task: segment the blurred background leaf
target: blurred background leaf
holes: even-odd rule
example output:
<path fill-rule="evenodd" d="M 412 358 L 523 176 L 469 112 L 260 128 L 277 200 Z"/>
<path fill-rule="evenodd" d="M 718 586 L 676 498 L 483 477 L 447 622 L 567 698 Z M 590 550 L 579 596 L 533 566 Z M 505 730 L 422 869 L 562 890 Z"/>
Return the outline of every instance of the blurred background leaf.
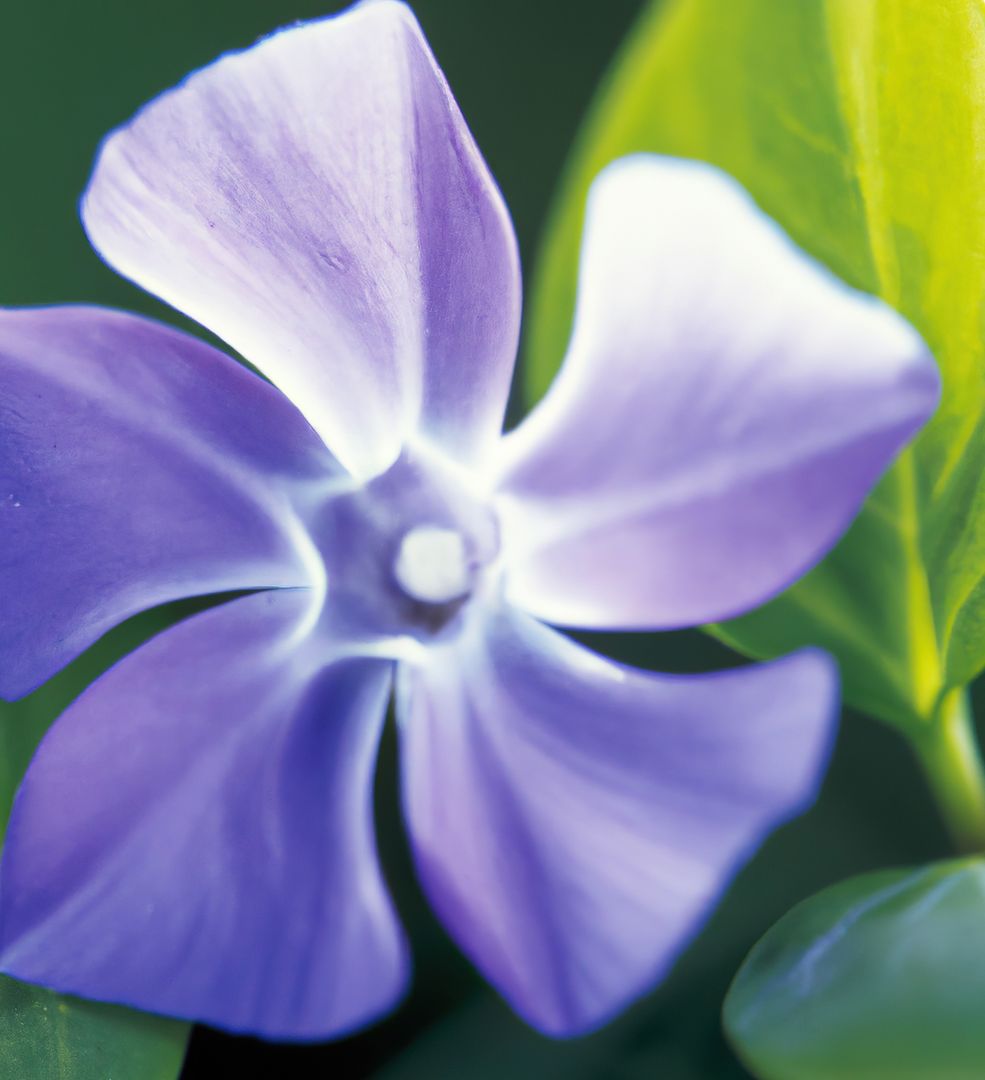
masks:
<path fill-rule="evenodd" d="M 188 1024 L 59 996 L 45 990 L 0 977 L 0 1075 L 15 1080 L 175 1080 L 181 1070 L 189 1029 Z"/>
<path fill-rule="evenodd" d="M 578 245 L 587 186 L 603 164 L 627 152 L 645 150 L 706 159 L 733 173 L 802 246 L 852 285 L 885 298 L 920 329 L 941 364 L 945 385 L 942 408 L 911 452 L 903 455 L 869 501 L 849 535 L 823 565 L 773 603 L 718 630 L 724 638 L 754 657 L 773 656 L 803 643 L 824 644 L 840 657 L 848 702 L 884 720 L 915 726 L 932 717 L 945 690 L 968 682 L 985 666 L 985 381 L 982 334 L 985 311 L 985 228 L 985 9 L 980 0 L 804 0 L 783 4 L 772 0 L 674 0 L 648 7 L 590 114 L 556 205 L 533 291 L 526 369 L 531 400 L 543 392 L 563 356 L 573 308 Z"/>
<path fill-rule="evenodd" d="M 763 1080 L 979 1080 L 985 1072 L 985 1024 L 983 1020 L 982 973 L 985 969 L 985 942 L 982 913 L 985 908 L 985 863 L 978 859 L 936 864 L 915 870 L 882 871 L 857 877 L 825 890 L 794 908 L 755 946 L 728 993 L 723 1015 L 730 1038 Z"/>

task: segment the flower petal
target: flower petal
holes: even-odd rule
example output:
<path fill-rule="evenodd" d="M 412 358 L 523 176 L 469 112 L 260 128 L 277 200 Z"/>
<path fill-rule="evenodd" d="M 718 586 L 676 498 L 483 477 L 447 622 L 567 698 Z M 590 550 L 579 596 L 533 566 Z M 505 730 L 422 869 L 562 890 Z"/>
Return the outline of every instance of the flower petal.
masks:
<path fill-rule="evenodd" d="M 258 366 L 292 398 L 348 469 L 363 476 L 383 471 L 416 426 L 460 457 L 481 453 L 498 435 L 515 355 L 520 297 L 516 242 L 504 205 L 414 18 L 403 4 L 383 0 L 281 32 L 243 52 L 226 56 L 155 100 L 105 143 L 84 202 L 83 218 L 93 244 L 113 267 L 210 328 Z"/>
<path fill-rule="evenodd" d="M 597 180 L 590 196 L 575 330 L 566 363 L 544 402 L 503 443 L 504 534 L 513 552 L 508 594 L 517 604 L 553 623 L 600 628 L 668 628 L 725 618 L 756 606 L 789 584 L 820 558 L 844 530 L 880 474 L 935 407 L 939 383 L 936 367 L 920 339 L 901 318 L 878 300 L 853 292 L 797 250 L 732 181 L 709 166 L 643 155 L 616 162 Z"/>
<path fill-rule="evenodd" d="M 323 482 L 338 467 L 301 416 L 279 392 L 213 348 L 148 320 L 97 308 L 62 308 L 0 311 L 0 530 L 3 540 L 0 562 L 0 695 L 17 698 L 42 682 L 118 622 L 155 604 L 192 595 L 244 588 L 305 584 L 308 580 L 288 498 L 304 483 Z"/>
<path fill-rule="evenodd" d="M 806 652 L 766 665 L 699 677 L 660 676 L 627 669 L 603 659 L 518 612 L 498 614 L 419 668 L 401 667 L 398 697 L 405 770 L 404 801 L 415 855 L 425 890 L 456 941 L 524 1019 L 551 1035 L 573 1035 L 598 1026 L 661 977 L 697 930 L 732 874 L 771 829 L 812 801 L 827 754 L 836 706 L 836 680 L 830 660 L 818 652 Z"/>
<path fill-rule="evenodd" d="M 145 645 L 99 680 L 59 719 L 43 742 L 16 799 L 4 852 L 0 967 L 10 975 L 68 992 L 278 1038 L 323 1038 L 360 1025 L 392 1006 L 405 983 L 405 945 L 378 869 L 373 838 L 371 787 L 377 744 L 391 682 L 391 664 L 376 660 L 330 660 L 325 643 L 303 636 L 312 596 L 305 590 L 281 590 L 241 598 L 185 621 Z"/>

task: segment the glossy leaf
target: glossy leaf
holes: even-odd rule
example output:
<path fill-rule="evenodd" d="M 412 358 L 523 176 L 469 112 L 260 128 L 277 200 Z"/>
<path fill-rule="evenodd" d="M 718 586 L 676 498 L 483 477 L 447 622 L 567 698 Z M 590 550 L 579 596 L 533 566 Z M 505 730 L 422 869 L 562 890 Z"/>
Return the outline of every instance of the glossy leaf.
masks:
<path fill-rule="evenodd" d="M 62 997 L 50 991 L 4 978 L 0 982 L 0 1070 L 3 1076 L 52 1080 L 174 1080 L 180 1073 L 190 1025 L 116 1007 Z"/>
<path fill-rule="evenodd" d="M 985 12 L 979 0 L 805 0 L 782 4 L 769 0 L 669 0 L 647 8 L 589 117 L 554 214 L 535 284 L 527 372 L 531 399 L 543 392 L 562 357 L 570 326 L 584 198 L 591 179 L 605 163 L 625 153 L 644 150 L 707 159 L 732 173 L 799 244 L 856 287 L 879 294 L 915 323 L 935 353 L 945 378 L 944 400 L 936 418 L 880 485 L 845 540 L 819 568 L 775 602 L 716 631 L 749 655 L 767 657 L 809 642 L 825 645 L 841 659 L 848 701 L 885 720 L 916 724 L 932 715 L 945 689 L 967 683 L 985 664 L 985 284 Z"/>
<path fill-rule="evenodd" d="M 856 877 L 816 894 L 783 917 L 751 951 L 728 993 L 724 1013 L 726 1032 L 739 1053 L 760 1080 L 978 1080 L 985 1069 L 985 1024 L 982 1020 L 985 952 L 985 863 L 978 859 L 941 863 L 913 870 L 880 871 Z"/>

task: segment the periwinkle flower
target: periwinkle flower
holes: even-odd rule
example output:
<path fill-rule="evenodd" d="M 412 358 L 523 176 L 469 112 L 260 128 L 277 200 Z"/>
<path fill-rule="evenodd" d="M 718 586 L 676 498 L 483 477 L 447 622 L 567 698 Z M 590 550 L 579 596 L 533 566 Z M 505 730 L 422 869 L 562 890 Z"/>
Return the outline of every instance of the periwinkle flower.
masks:
<path fill-rule="evenodd" d="M 709 167 L 639 155 L 608 167 L 589 197 L 576 325 L 568 357 L 549 395 L 515 431 L 499 435 L 517 344 L 521 288 L 515 241 L 504 206 L 411 13 L 391 0 L 290 29 L 219 61 L 153 102 L 106 142 L 82 206 L 87 233 L 108 263 L 217 334 L 273 380 L 272 386 L 209 345 L 140 317 L 87 307 L 0 312 L 1 692 L 22 696 L 131 614 L 179 597 L 251 589 L 156 636 L 97 680 L 51 728 L 26 776 L 13 811 L 3 863 L 2 970 L 58 989 L 281 1038 L 343 1033 L 391 1008 L 407 982 L 407 950 L 375 858 L 371 790 L 377 743 L 394 686 L 405 814 L 421 883 L 454 939 L 520 1015 L 544 1031 L 568 1035 L 597 1026 L 665 973 L 734 872 L 769 830 L 812 799 L 834 726 L 835 673 L 817 651 L 723 673 L 688 677 L 637 672 L 596 655 L 546 624 L 603 629 L 662 629 L 712 621 L 752 607 L 783 588 L 831 546 L 888 462 L 934 407 L 938 377 L 922 343 L 894 312 L 842 285 L 798 252 L 731 181 Z"/>

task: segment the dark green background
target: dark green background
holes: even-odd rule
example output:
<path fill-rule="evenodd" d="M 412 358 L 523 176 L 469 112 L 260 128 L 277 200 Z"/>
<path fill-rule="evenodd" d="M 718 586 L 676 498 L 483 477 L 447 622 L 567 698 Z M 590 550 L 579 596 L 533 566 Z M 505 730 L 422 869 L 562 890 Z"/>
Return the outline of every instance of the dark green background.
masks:
<path fill-rule="evenodd" d="M 380 765 L 378 816 L 384 860 L 414 945 L 417 975 L 410 998 L 390 1020 L 353 1038 L 318 1047 L 277 1047 L 196 1030 L 184 1076 L 194 1078 L 247 1074 L 293 1077 L 478 1078 L 723 1078 L 744 1076 L 719 1035 L 718 1008 L 728 980 L 753 941 L 796 900 L 839 877 L 861 870 L 930 858 L 948 852 L 937 819 L 907 752 L 894 735 L 859 717 L 848 717 L 820 807 L 776 836 L 738 880 L 707 930 L 664 987 L 597 1036 L 567 1044 L 553 1043 L 526 1030 L 479 980 L 431 918 L 413 883 L 396 808 L 393 739 L 388 735 Z M 345 6 L 294 0 L 184 0 L 158 5 L 132 0 L 59 0 L 5 5 L 0 40 L 0 304 L 11 305 L 85 300 L 137 309 L 177 322 L 179 318 L 113 275 L 89 249 L 75 212 L 99 139 L 149 98 L 226 49 L 243 46 L 277 26 Z M 416 10 L 511 207 L 528 269 L 561 164 L 590 95 L 637 10 L 640 0 L 421 0 Z M 722 647 L 695 633 L 631 639 L 596 636 L 592 644 L 640 664 L 666 670 L 701 670 L 736 661 Z M 43 725 L 93 673 L 161 623 L 152 617 L 126 627 L 28 704 L 12 709 L 5 722 Z"/>

